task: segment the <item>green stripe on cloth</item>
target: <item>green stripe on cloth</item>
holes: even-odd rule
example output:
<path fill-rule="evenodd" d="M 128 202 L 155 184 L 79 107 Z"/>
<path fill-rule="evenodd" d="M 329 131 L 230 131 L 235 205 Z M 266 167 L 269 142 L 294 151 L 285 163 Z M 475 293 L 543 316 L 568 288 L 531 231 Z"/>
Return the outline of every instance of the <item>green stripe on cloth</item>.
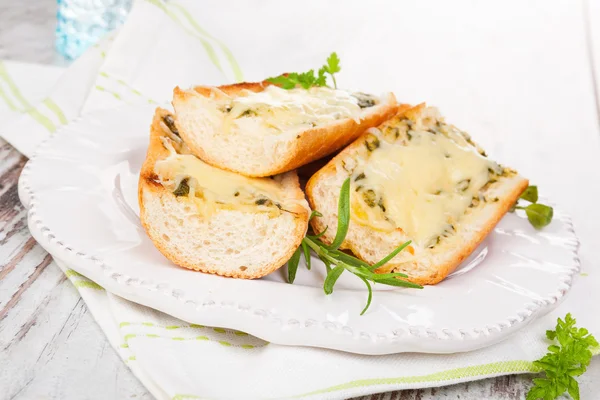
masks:
<path fill-rule="evenodd" d="M 0 98 L 2 98 L 9 108 L 10 109 L 13 111 L 21 111 L 16 107 L 12 101 L 6 94 L 3 90 L 1 86 L 0 88 Z"/>
<path fill-rule="evenodd" d="M 495 375 L 503 375 L 519 373 L 537 373 L 541 371 L 540 367 L 535 366 L 533 362 L 521 360 L 492 363 L 474 366 L 452 369 L 431 374 L 390 378 L 377 378 L 357 380 L 294 396 L 287 398 L 298 398 L 334 392 L 354 388 L 386 385 L 403 384 L 430 383 L 443 383 L 465 378 L 478 378 Z M 176 394 L 171 400 L 201 399 L 201 397 L 189 394 Z M 600 355 L 600 346 L 595 348 L 591 349 L 593 355 Z"/>
<path fill-rule="evenodd" d="M 61 124 L 65 124 L 68 122 L 67 119 L 62 111 L 51 98 L 45 98 L 42 103 L 55 114 L 58 118 Z"/>
<path fill-rule="evenodd" d="M 452 369 L 431 374 L 416 376 L 412 376 L 393 378 L 379 378 L 358 380 L 294 396 L 291 398 L 297 398 L 320 394 L 328 393 L 353 388 L 384 385 L 426 383 L 433 382 L 437 383 L 465 378 L 471 378 L 497 374 L 530 373 L 540 372 L 540 368 L 535 366 L 532 362 L 520 360 L 522 361 L 509 361 Z"/>
<path fill-rule="evenodd" d="M 158 325 L 152 322 L 136 322 L 124 321 L 119 323 L 119 327 L 122 328 L 130 326 L 132 327 L 137 326 L 142 326 L 170 330 L 190 328 L 191 329 L 208 329 L 220 334 L 232 334 L 240 337 L 249 335 L 247 333 L 234 330 L 230 330 L 221 328 L 206 327 L 202 325 L 195 324 L 183 325 Z M 77 274 L 74 270 L 67 270 L 67 277 L 70 273 Z"/>
<path fill-rule="evenodd" d="M 146 99 L 150 104 L 158 104 L 158 102 L 150 98 L 139 91 L 130 85 L 125 81 L 121 79 L 116 78 L 109 74 L 104 71 L 100 71 L 99 75 L 105 78 L 114 82 L 123 87 L 128 91 L 139 97 Z M 96 89 L 107 91 L 104 87 L 101 86 Z"/>
<path fill-rule="evenodd" d="M 96 84 L 95 89 L 99 91 L 108 93 L 112 95 L 114 97 L 119 100 L 123 100 L 121 96 L 118 93 L 107 89 L 102 86 Z"/>
<path fill-rule="evenodd" d="M 216 53 L 208 41 L 198 35 L 192 30 L 184 26 L 177 16 L 170 10 L 166 6 L 162 1 L 158 0 L 145 0 L 161 9 L 164 12 L 174 21 L 195 37 L 199 39 L 204 48 L 212 62 L 216 66 L 219 71 L 224 72 L 221 66 Z"/>
<path fill-rule="evenodd" d="M 49 131 L 52 133 L 56 131 L 56 127 L 52 121 L 48 118 L 42 114 L 36 109 L 25 99 L 16 85 L 12 79 L 9 75 L 3 63 L 0 61 L 0 77 L 5 81 L 15 98 L 20 102 L 24 109 L 27 114 L 28 114 Z"/>
<path fill-rule="evenodd" d="M 302 394 L 290 397 L 288 398 L 299 398 L 340 391 L 355 388 L 385 385 L 425 383 L 437 383 L 451 381 L 464 378 L 476 378 L 490 375 L 501 374 L 526 373 L 536 373 L 541 370 L 531 362 L 527 361 L 505 361 L 475 366 L 452 369 L 431 374 L 423 375 L 392 378 L 378 378 L 357 380 Z M 195 395 L 183 394 L 176 394 L 171 400 L 201 399 Z"/>
<path fill-rule="evenodd" d="M 233 347 L 240 348 L 246 350 L 250 350 L 258 348 L 269 346 L 269 342 L 262 345 L 258 344 L 253 345 L 245 343 L 241 344 L 234 344 L 230 342 L 221 340 L 215 340 L 203 335 L 199 336 L 189 337 L 185 337 L 179 336 L 173 337 L 155 334 L 145 333 L 130 333 L 132 334 L 127 334 L 123 337 L 124 341 L 122 347 L 129 347 L 129 340 L 136 338 L 143 338 L 164 339 L 176 341 L 196 341 L 213 342 L 225 347 Z"/>
<path fill-rule="evenodd" d="M 65 275 L 70 278 L 71 277 L 79 277 L 84 278 L 84 276 L 75 271 L 71 269 L 67 269 L 65 272 Z"/>
<path fill-rule="evenodd" d="M 199 25 L 189 12 L 181 5 L 177 3 L 172 3 L 172 7 L 177 8 L 188 21 L 200 34 L 205 36 L 210 39 L 215 41 L 219 46 L 225 55 L 230 64 L 234 74 L 235 79 L 239 82 L 243 81 L 243 74 L 240 67 L 233 54 L 225 44 L 211 35 Z"/>
<path fill-rule="evenodd" d="M 80 280 L 76 281 L 73 281 L 73 285 L 77 288 L 88 288 L 96 290 L 104 290 L 104 288 L 92 281 L 86 280 Z"/>
<path fill-rule="evenodd" d="M 71 269 L 67 269 L 64 273 L 71 281 L 73 285 L 77 288 L 88 288 L 96 290 L 104 290 L 104 288 L 75 271 Z"/>

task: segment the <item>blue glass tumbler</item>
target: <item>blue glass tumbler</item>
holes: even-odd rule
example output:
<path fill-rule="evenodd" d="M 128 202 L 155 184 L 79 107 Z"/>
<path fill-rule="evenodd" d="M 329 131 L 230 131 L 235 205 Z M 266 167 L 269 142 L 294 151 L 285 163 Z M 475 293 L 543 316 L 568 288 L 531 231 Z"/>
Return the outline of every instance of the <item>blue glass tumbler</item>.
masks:
<path fill-rule="evenodd" d="M 132 0 L 58 0 L 57 24 L 56 33 L 56 50 L 64 57 L 69 60 L 77 59 L 87 48 L 93 45 L 106 34 L 121 25 L 125 20 L 132 5 Z"/>

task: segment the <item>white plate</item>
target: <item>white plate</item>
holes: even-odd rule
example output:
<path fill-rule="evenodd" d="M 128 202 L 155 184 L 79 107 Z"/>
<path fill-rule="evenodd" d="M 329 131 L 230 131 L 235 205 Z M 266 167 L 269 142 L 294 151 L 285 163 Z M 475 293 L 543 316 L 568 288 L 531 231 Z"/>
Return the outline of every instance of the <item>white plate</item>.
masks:
<path fill-rule="evenodd" d="M 284 283 L 285 267 L 260 280 L 240 280 L 215 276 L 179 268 L 162 256 L 147 237 L 138 220 L 137 186 L 138 174 L 146 152 L 152 108 L 126 107 L 94 112 L 70 124 L 43 144 L 24 170 L 19 185 L 21 198 L 29 207 L 29 227 L 36 240 L 52 254 L 115 294 L 193 323 L 237 329 L 278 344 L 315 346 L 366 354 L 385 354 L 401 352 L 447 353 L 474 350 L 497 342 L 555 306 L 570 288 L 573 276 L 580 266 L 577 252 L 578 242 L 568 218 L 557 209 L 553 223 L 542 231 L 534 230 L 522 215 L 508 214 L 462 267 L 441 283 L 421 290 L 397 289 L 377 284 L 370 310 L 363 316 L 359 315 L 366 301 L 366 291 L 359 280 L 349 273 L 343 274 L 332 295 L 324 295 L 322 285 L 324 266 L 316 259 L 310 272 L 301 264 L 295 285 Z"/>

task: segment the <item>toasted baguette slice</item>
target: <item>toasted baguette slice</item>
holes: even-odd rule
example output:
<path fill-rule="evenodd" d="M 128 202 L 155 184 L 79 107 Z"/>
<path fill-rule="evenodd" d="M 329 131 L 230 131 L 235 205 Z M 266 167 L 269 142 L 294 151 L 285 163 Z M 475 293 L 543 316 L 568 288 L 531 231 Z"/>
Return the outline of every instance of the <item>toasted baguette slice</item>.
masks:
<path fill-rule="evenodd" d="M 196 87 L 191 90 L 183 90 L 178 87 L 174 90 L 173 106 L 176 112 L 179 132 L 193 153 L 209 164 L 252 177 L 262 177 L 286 172 L 330 154 L 352 142 L 367 129 L 378 125 L 396 112 L 397 104 L 392 93 L 380 98 L 360 93 L 352 94 L 342 90 L 335 90 L 323 87 L 316 87 L 306 90 L 301 88 L 289 90 L 264 82 L 260 83 L 245 83 L 216 87 Z"/>
<path fill-rule="evenodd" d="M 308 227 L 308 205 L 300 188 L 296 172 L 290 172 L 270 178 L 249 178 L 210 166 L 189 153 L 187 147 L 178 135 L 172 115 L 161 109 L 157 109 L 152 123 L 148 153 L 140 174 L 139 189 L 140 219 L 147 233 L 156 246 L 166 257 L 179 266 L 224 276 L 250 279 L 262 277 L 283 265 L 298 247 Z"/>
<path fill-rule="evenodd" d="M 378 270 L 379 273 L 400 272 L 407 274 L 410 281 L 420 284 L 435 284 L 441 281 L 471 253 L 515 202 L 528 185 L 528 181 L 512 170 L 502 167 L 489 159 L 467 134 L 445 123 L 435 108 L 427 108 L 423 105 L 413 107 L 401 105 L 398 114 L 378 127 L 370 130 L 345 149 L 309 180 L 306 190 L 312 208 L 321 212 L 323 217 L 313 219 L 311 223 L 317 233 L 328 227 L 322 239 L 330 244 L 335 236 L 337 224 L 337 205 L 341 186 L 346 178 L 351 177 L 351 220 L 348 233 L 342 247 L 351 251 L 358 257 L 371 264 L 376 263 L 404 242 L 412 239 L 411 245 Z"/>

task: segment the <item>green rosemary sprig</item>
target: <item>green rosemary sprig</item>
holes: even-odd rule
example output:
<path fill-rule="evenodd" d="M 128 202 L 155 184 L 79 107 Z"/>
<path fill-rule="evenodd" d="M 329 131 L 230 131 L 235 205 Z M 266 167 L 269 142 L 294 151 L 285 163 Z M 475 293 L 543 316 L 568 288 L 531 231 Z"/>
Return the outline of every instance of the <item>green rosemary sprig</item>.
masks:
<path fill-rule="evenodd" d="M 344 271 L 352 273 L 361 279 L 367 287 L 368 291 L 367 303 L 361 313 L 362 316 L 370 306 L 372 298 L 372 288 L 371 283 L 378 283 L 400 287 L 417 288 L 421 290 L 422 286 L 399 278 L 407 278 L 406 274 L 398 273 L 377 274 L 373 271 L 384 265 L 409 245 L 410 241 L 405 242 L 377 263 L 371 265 L 353 256 L 339 250 L 348 232 L 350 220 L 350 181 L 348 177 L 344 182 L 341 188 L 338 206 L 338 223 L 336 235 L 330 246 L 319 240 L 326 230 L 317 235 L 306 235 L 303 239 L 301 245 L 296 251 L 288 262 L 288 280 L 290 284 L 294 282 L 302 252 L 306 261 L 307 269 L 311 269 L 310 253 L 312 249 L 323 262 L 327 270 L 327 274 L 324 284 L 324 293 L 329 296 L 333 291 L 336 282 Z M 315 216 L 323 216 L 317 211 L 313 211 L 310 220 Z"/>

